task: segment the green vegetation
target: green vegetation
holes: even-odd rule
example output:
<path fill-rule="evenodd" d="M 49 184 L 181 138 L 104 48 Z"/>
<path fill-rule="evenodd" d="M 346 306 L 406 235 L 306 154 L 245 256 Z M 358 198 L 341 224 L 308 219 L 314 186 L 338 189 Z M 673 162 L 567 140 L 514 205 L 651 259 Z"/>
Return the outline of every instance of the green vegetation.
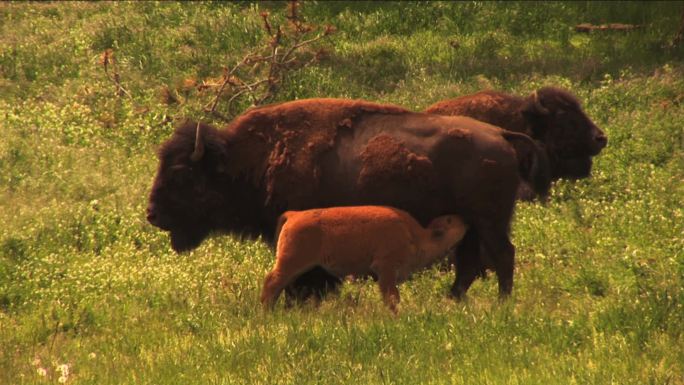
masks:
<path fill-rule="evenodd" d="M 597 159 L 592 179 L 555 183 L 549 203 L 519 204 L 513 229 L 518 261 L 513 299 L 500 304 L 495 279 L 477 281 L 467 302 L 458 304 L 446 296 L 454 275 L 434 268 L 401 286 L 402 300 L 397 318 L 385 309 L 373 282 L 348 285 L 321 305 L 263 312 L 256 299 L 274 255 L 262 241 L 215 236 L 190 254 L 173 254 L 166 234 L 145 223 L 147 196 L 156 168 L 155 148 L 172 133 L 171 118 L 200 117 L 207 97 L 190 90 L 184 103 L 167 105 L 160 96 L 162 88 L 179 89 L 185 79 L 215 78 L 264 38 L 259 12 L 266 10 L 282 21 L 284 3 L 0 3 L 0 384 L 227 384 L 231 383 L 488 384 L 684 384 L 684 48 L 667 47 L 678 29 L 684 2 L 586 2 L 304 3 L 302 13 L 311 23 L 336 25 L 338 32 L 328 41 L 329 57 L 289 76 L 277 100 L 319 96 L 362 98 L 422 109 L 436 101 L 490 87 L 521 94 L 549 84 L 570 88 L 584 102 L 587 112 L 609 136 L 609 145 Z M 120 97 L 98 62 L 106 48 L 113 49 L 122 83 L 133 97 Z M 575 33 L 573 26 L 583 22 L 640 24 L 633 32 Z"/>

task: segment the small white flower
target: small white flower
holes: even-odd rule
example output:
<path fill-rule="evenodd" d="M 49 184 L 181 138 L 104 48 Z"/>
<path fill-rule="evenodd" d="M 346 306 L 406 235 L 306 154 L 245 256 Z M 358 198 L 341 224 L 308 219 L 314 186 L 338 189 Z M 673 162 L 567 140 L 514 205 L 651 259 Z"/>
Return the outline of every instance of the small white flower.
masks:
<path fill-rule="evenodd" d="M 63 375 L 58 378 L 58 382 L 63 384 L 67 382 L 67 377 Z"/>
<path fill-rule="evenodd" d="M 39 376 L 44 377 L 47 375 L 47 370 L 45 368 L 39 367 L 36 371 Z"/>
<path fill-rule="evenodd" d="M 91 352 L 90 354 L 89 352 L 88 358 L 91 359 L 95 359 L 97 356 L 95 352 Z"/>
<path fill-rule="evenodd" d="M 57 366 L 57 371 L 61 373 L 63 377 L 64 376 L 68 376 L 69 372 L 69 368 L 68 364 L 62 364 Z"/>

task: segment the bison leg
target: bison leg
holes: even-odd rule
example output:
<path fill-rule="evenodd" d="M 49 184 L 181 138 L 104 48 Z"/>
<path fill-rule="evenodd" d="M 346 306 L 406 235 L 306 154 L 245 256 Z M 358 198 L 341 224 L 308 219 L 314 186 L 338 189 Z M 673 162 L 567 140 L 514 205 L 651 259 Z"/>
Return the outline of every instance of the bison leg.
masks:
<path fill-rule="evenodd" d="M 499 294 L 501 298 L 507 297 L 511 294 L 513 285 L 514 259 L 515 251 L 515 247 L 510 241 L 507 229 L 503 229 L 496 226 L 490 226 L 482 229 L 480 232 L 483 248 L 487 256 L 494 266 L 497 275 L 499 287 Z"/>
<path fill-rule="evenodd" d="M 516 197 L 520 200 L 523 201 L 532 201 L 536 198 L 536 194 L 530 184 L 524 181 L 521 181 L 518 186 Z"/>
<path fill-rule="evenodd" d="M 304 273 L 298 277 L 291 284 L 286 287 L 285 291 L 286 299 L 288 304 L 299 302 L 304 302 L 308 299 L 313 297 L 318 303 L 329 293 L 333 293 L 337 292 L 342 282 L 341 279 L 329 273 L 321 267 L 315 267 Z"/>
<path fill-rule="evenodd" d="M 478 275 L 482 275 L 484 271 L 484 266 L 480 257 L 480 239 L 475 228 L 471 228 L 466 234 L 456 250 L 455 258 L 456 274 L 456 278 L 451 290 L 451 295 L 458 300 L 463 300 L 468 290 Z"/>

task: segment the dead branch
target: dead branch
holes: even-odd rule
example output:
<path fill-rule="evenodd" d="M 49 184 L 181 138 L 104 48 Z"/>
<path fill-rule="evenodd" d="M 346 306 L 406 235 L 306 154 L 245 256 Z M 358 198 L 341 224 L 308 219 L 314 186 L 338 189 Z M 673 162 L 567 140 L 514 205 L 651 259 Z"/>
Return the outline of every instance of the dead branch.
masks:
<path fill-rule="evenodd" d="M 283 81 L 291 72 L 313 64 L 324 56 L 324 50 L 318 50 L 311 59 L 305 61 L 300 53 L 302 48 L 319 41 L 335 33 L 335 27 L 327 26 L 322 30 L 316 27 L 305 24 L 299 14 L 299 1 L 289 1 L 287 11 L 286 18 L 291 28 L 284 28 L 271 22 L 269 13 L 265 12 L 259 13 L 263 21 L 262 26 L 269 39 L 263 45 L 252 50 L 229 69 L 224 68 L 224 74 L 219 84 L 205 80 L 197 87 L 202 89 L 215 88 L 216 90 L 211 101 L 205 105 L 204 111 L 222 119 L 223 115 L 217 111 L 220 101 L 227 97 L 225 108 L 228 114 L 232 115 L 232 106 L 239 98 L 246 97 L 254 106 L 262 104 L 274 97 Z"/>
<path fill-rule="evenodd" d="M 594 25 L 589 23 L 582 23 L 575 26 L 575 31 L 578 32 L 588 33 L 594 31 L 631 31 L 635 29 L 641 28 L 641 26 L 639 25 L 616 23 L 598 25 Z"/>
<path fill-rule="evenodd" d="M 680 24 L 677 32 L 671 43 L 671 46 L 674 47 L 678 46 L 684 39 L 684 8 L 682 11 Z"/>
<path fill-rule="evenodd" d="M 224 70 L 223 81 L 219 87 L 215 97 L 204 109 L 205 111 L 213 114 L 215 111 L 219 101 L 227 85 L 231 83 L 233 74 L 241 67 L 247 64 L 250 60 L 252 53 L 249 53 L 229 71 Z"/>
<path fill-rule="evenodd" d="M 114 54 L 112 49 L 108 49 L 103 52 L 100 61 L 100 63 L 103 67 L 106 76 L 110 80 L 115 84 L 116 88 L 116 95 L 120 97 L 125 95 L 131 99 L 133 99 L 131 94 L 122 86 L 121 82 L 120 75 L 116 68 L 116 62 L 114 58 Z M 110 75 L 109 68 L 111 67 L 111 73 Z"/>

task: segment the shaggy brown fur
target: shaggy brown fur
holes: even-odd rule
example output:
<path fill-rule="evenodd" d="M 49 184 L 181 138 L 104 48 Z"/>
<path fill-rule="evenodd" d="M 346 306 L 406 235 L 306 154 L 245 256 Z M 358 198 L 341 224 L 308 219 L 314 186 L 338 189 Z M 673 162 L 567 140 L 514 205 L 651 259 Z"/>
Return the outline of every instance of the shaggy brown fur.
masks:
<path fill-rule="evenodd" d="M 439 102 L 427 108 L 425 112 L 447 115 L 459 115 L 466 116 L 501 127 L 508 130 L 528 135 L 537 141 L 539 146 L 544 149 L 548 158 L 551 179 L 568 178 L 583 178 L 589 176 L 591 168 L 593 156 L 598 155 L 607 142 L 605 134 L 584 113 L 577 98 L 567 91 L 552 87 L 544 87 L 525 98 L 493 91 L 487 91 Z"/>
<path fill-rule="evenodd" d="M 302 206 L 311 198 L 312 190 L 320 178 L 320 166 L 317 161 L 320 155 L 333 147 L 339 130 L 350 129 L 357 117 L 365 113 L 395 114 L 406 113 L 405 109 L 396 106 L 376 104 L 359 100 L 306 99 L 303 100 L 257 108 L 235 119 L 226 129 L 228 142 L 233 143 L 232 149 L 236 152 L 235 159 L 246 160 L 231 165 L 235 170 L 252 169 L 255 175 L 261 176 L 265 173 L 267 203 L 273 198 L 276 191 L 289 191 L 287 205 Z"/>
<path fill-rule="evenodd" d="M 265 279 L 260 302 L 270 307 L 276 302 L 282 290 L 300 275 L 316 266 L 321 267 L 331 274 L 340 278 L 350 275 L 376 275 L 385 304 L 394 312 L 400 300 L 397 285 L 409 278 L 411 274 L 432 264 L 447 253 L 465 234 L 466 226 L 457 215 L 442 216 L 433 220 L 427 228 L 423 227 L 404 211 L 389 207 L 375 206 L 354 206 L 286 212 L 280 217 L 275 266 Z"/>
<path fill-rule="evenodd" d="M 148 218 L 150 223 L 170 232 L 173 249 L 180 251 L 193 249 L 212 231 L 260 235 L 272 240 L 278 217 L 285 211 L 338 206 L 385 205 L 406 210 L 424 226 L 440 215 L 458 214 L 471 226 L 463 245 L 459 247 L 457 277 L 451 292 L 458 297 L 463 296 L 475 277 L 488 267 L 496 271 L 502 296 L 510 293 L 512 287 L 514 252 L 508 234 L 519 178 L 535 180 L 536 146 L 523 135 L 506 132 L 496 127 L 465 117 L 452 117 L 408 112 L 402 108 L 359 101 L 328 99 L 311 99 L 258 108 L 249 111 L 222 130 L 193 123 L 182 125 L 161 148 L 159 169 L 151 191 Z M 291 294 L 306 297 L 325 287 L 334 288 L 341 282 L 318 267 L 312 273 L 301 276 L 292 287 Z"/>

